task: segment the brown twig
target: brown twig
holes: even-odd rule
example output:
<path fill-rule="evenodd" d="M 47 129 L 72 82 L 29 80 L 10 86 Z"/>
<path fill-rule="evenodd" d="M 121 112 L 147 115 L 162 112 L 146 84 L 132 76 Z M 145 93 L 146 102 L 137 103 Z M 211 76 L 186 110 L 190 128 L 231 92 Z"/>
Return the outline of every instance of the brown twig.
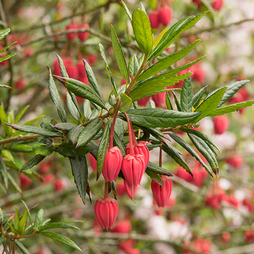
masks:
<path fill-rule="evenodd" d="M 25 136 L 20 135 L 17 137 L 10 138 L 2 140 L 0 140 L 0 145 L 7 144 L 7 143 L 11 143 L 20 141 L 24 141 L 35 140 L 42 135 L 36 134 L 33 135 L 29 135 Z"/>

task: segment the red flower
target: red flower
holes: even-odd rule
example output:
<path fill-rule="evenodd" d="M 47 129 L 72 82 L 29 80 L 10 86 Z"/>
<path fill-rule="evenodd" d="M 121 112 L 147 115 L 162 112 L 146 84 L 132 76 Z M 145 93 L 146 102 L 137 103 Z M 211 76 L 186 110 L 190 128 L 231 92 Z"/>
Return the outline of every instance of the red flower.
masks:
<path fill-rule="evenodd" d="M 130 233 L 132 226 L 130 221 L 128 220 L 124 220 L 126 221 L 121 221 L 117 223 L 115 227 L 112 228 L 111 232 L 125 234 Z"/>
<path fill-rule="evenodd" d="M 212 6 L 214 10 L 218 11 L 222 8 L 223 4 L 223 0 L 216 0 L 212 2 L 211 6 Z"/>
<path fill-rule="evenodd" d="M 82 40 L 82 42 L 85 41 L 89 36 L 89 32 L 80 32 L 79 31 L 78 36 L 81 42 Z M 82 24 L 77 27 L 80 29 L 89 29 L 89 25 L 87 24 L 83 24 L 82 26 Z"/>
<path fill-rule="evenodd" d="M 76 33 L 67 33 L 66 36 L 69 41 L 75 40 L 73 39 L 76 37 Z M 77 29 L 76 25 L 72 24 L 68 24 L 67 26 L 66 24 L 66 29 L 67 31 L 72 30 L 76 30 Z"/>
<path fill-rule="evenodd" d="M 239 168 L 241 165 L 243 161 L 243 157 L 241 156 L 233 156 L 235 157 L 228 158 L 226 159 L 226 163 L 230 164 L 231 165 L 235 168 Z"/>
<path fill-rule="evenodd" d="M 170 179 L 166 176 L 162 176 L 161 178 L 164 184 L 164 186 L 162 186 L 156 182 L 157 181 L 152 180 L 151 185 L 152 192 L 158 206 L 161 207 L 165 207 L 168 202 L 169 199 L 171 194 L 172 188 L 172 183 Z"/>
<path fill-rule="evenodd" d="M 150 12 L 148 16 L 149 16 L 149 19 L 151 24 L 151 28 L 154 29 L 158 29 L 160 24 L 160 22 L 158 12 L 157 10 Z"/>
<path fill-rule="evenodd" d="M 173 11 L 169 6 L 165 5 L 163 8 L 159 9 L 159 14 L 158 14 L 160 22 L 165 26 L 168 26 L 172 19 L 173 15 Z"/>
<path fill-rule="evenodd" d="M 103 229 L 110 229 L 112 228 L 117 216 L 119 208 L 117 203 L 114 199 L 110 198 L 104 198 L 102 197 L 98 199 L 95 204 L 94 207 L 95 214 L 100 224 Z"/>
<path fill-rule="evenodd" d="M 213 118 L 214 128 L 214 133 L 219 135 L 224 133 L 227 129 L 229 125 L 229 121 L 227 117 L 223 115 L 218 115 Z"/>

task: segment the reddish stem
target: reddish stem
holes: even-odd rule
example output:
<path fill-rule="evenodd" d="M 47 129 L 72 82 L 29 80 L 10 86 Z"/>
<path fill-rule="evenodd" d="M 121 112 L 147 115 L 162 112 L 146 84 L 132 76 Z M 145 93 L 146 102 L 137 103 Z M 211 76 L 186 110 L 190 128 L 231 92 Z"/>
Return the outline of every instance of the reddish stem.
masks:
<path fill-rule="evenodd" d="M 113 142 L 114 128 L 118 112 L 120 105 L 120 98 L 118 98 L 118 103 L 115 113 L 112 124 L 110 133 L 109 148 L 109 149 L 113 147 Z"/>
<path fill-rule="evenodd" d="M 162 167 L 162 143 L 160 147 L 159 158 L 159 166 Z"/>
<path fill-rule="evenodd" d="M 124 112 L 125 115 L 127 120 L 129 132 L 129 141 L 130 151 L 130 155 L 135 156 L 134 151 L 134 149 L 132 139 L 132 130 L 131 121 L 130 123 L 129 118 L 126 112 Z"/>
<path fill-rule="evenodd" d="M 105 187 L 104 194 L 104 198 L 108 198 L 108 182 L 105 182 Z"/>
<path fill-rule="evenodd" d="M 130 123 L 131 127 L 132 139 L 134 147 L 137 146 L 137 142 L 134 132 L 133 127 L 131 121 Z"/>

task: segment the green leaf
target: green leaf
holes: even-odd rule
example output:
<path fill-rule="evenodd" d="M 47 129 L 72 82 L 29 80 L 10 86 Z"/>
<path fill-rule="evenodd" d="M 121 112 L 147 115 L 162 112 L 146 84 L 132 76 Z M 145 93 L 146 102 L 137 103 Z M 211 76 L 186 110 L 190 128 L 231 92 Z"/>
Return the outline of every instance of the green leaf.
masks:
<path fill-rule="evenodd" d="M 178 111 L 182 111 L 181 105 L 175 93 L 173 92 L 172 92 L 174 99 L 174 101 L 176 105 Z"/>
<path fill-rule="evenodd" d="M 136 40 L 142 52 L 148 55 L 152 49 L 153 45 L 153 40 L 151 28 L 151 25 L 148 17 L 144 11 L 139 9 L 136 9 L 133 13 L 132 20 L 132 24 Z"/>
<path fill-rule="evenodd" d="M 213 170 L 213 172 L 217 172 L 218 168 L 218 163 L 216 158 L 213 152 L 207 144 L 202 139 L 198 137 L 188 133 L 188 135 L 190 139 L 199 152 L 204 156 Z"/>
<path fill-rule="evenodd" d="M 202 98 L 205 93 L 208 86 L 208 85 L 206 86 L 201 89 L 193 96 L 192 102 L 192 106 L 195 110 L 196 106 L 197 108 Z"/>
<path fill-rule="evenodd" d="M 85 68 L 87 75 L 88 81 L 89 81 L 94 90 L 101 99 L 102 101 L 102 99 L 98 85 L 97 81 L 92 69 L 89 64 L 84 58 L 83 60 L 85 67 Z"/>
<path fill-rule="evenodd" d="M 20 189 L 19 185 L 9 172 L 7 172 L 8 176 L 8 178 L 11 183 L 20 194 L 22 194 L 22 190 Z"/>
<path fill-rule="evenodd" d="M 122 4 L 125 10 L 127 15 L 128 15 L 129 19 L 132 20 L 132 15 L 128 8 L 124 2 L 123 0 L 122 0 Z"/>
<path fill-rule="evenodd" d="M 83 131 L 84 128 L 81 123 L 80 125 L 78 125 L 74 127 L 70 130 L 68 134 L 67 139 L 73 143 L 71 144 L 76 144 L 80 133 Z"/>
<path fill-rule="evenodd" d="M 79 230 L 79 228 L 73 225 L 66 222 L 62 222 L 64 221 L 60 222 L 55 222 L 49 223 L 45 225 L 38 228 L 39 232 L 46 230 L 47 230 L 55 228 L 70 228 Z"/>
<path fill-rule="evenodd" d="M 26 122 L 26 123 L 23 124 L 25 125 L 30 125 L 34 123 L 40 119 L 46 116 L 47 115 L 42 115 L 40 116 Z"/>
<path fill-rule="evenodd" d="M 3 149 L 1 152 L 3 156 L 4 157 L 8 159 L 13 162 L 14 162 L 14 159 L 12 153 L 8 150 Z"/>
<path fill-rule="evenodd" d="M 20 170 L 21 171 L 32 168 L 34 166 L 41 162 L 46 156 L 44 156 L 40 154 L 38 154 L 25 164 Z"/>
<path fill-rule="evenodd" d="M 77 144 L 76 148 L 78 148 L 80 146 L 82 146 L 89 142 L 96 136 L 98 132 L 102 129 L 103 123 L 102 119 L 98 118 L 99 119 L 96 119 L 91 122 L 86 126 L 83 129 L 80 133 L 78 137 Z"/>
<path fill-rule="evenodd" d="M 128 111 L 131 107 L 132 103 L 132 99 L 128 96 L 126 94 L 122 94 L 121 97 L 121 102 L 119 110 L 120 112 L 124 112 Z"/>
<path fill-rule="evenodd" d="M 154 58 L 161 54 L 167 47 L 169 47 L 172 42 L 179 37 L 182 33 L 190 28 L 196 24 L 207 12 L 207 11 L 200 14 L 195 17 L 192 16 L 184 18 L 179 21 L 172 26 L 167 30 L 158 44 L 153 50 L 150 55 L 148 61 L 149 61 Z"/>
<path fill-rule="evenodd" d="M 4 109 L 3 104 L 1 104 L 0 107 L 0 117 L 1 123 L 4 129 L 5 134 L 8 136 L 12 135 L 11 134 L 11 128 L 8 128 L 10 127 L 6 125 L 5 122 L 8 122 L 7 117 L 7 116 Z"/>
<path fill-rule="evenodd" d="M 77 108 L 72 100 L 72 99 L 69 93 L 66 93 L 66 97 L 67 107 L 71 115 L 75 120 L 79 122 L 81 116 L 78 109 Z"/>
<path fill-rule="evenodd" d="M 254 100 L 249 100 L 251 101 L 246 101 L 234 104 L 228 105 L 223 107 L 217 108 L 210 113 L 209 114 L 208 116 L 212 116 L 221 115 L 232 112 L 239 110 L 246 107 L 250 106 L 254 104 Z"/>
<path fill-rule="evenodd" d="M 0 30 L 0 40 L 1 40 L 11 31 L 10 28 L 6 28 L 8 29 L 4 29 Z"/>
<path fill-rule="evenodd" d="M 65 78 L 54 75 L 54 77 L 60 81 L 68 90 L 72 92 L 77 96 L 83 98 L 85 98 L 96 104 L 105 109 L 107 109 L 105 106 L 103 101 L 93 89 L 84 83 L 74 79 L 69 78 Z"/>
<path fill-rule="evenodd" d="M 46 157 L 47 156 L 51 154 L 54 150 L 53 148 L 46 145 L 42 145 L 38 147 L 35 149 L 35 154 L 37 155 L 39 154 Z"/>
<path fill-rule="evenodd" d="M 88 100 L 84 100 L 83 104 L 83 108 L 84 118 L 85 120 L 89 120 L 92 112 L 91 110 L 90 101 Z"/>
<path fill-rule="evenodd" d="M 11 231 L 16 235 L 19 235 L 19 233 L 11 224 L 7 222 L 8 226 L 9 226 Z"/>
<path fill-rule="evenodd" d="M 198 107 L 195 111 L 196 112 L 202 112 L 200 116 L 196 119 L 195 118 L 195 122 L 197 122 L 201 120 L 203 118 L 207 116 L 211 112 L 215 109 L 216 109 L 222 98 L 227 88 L 228 87 L 226 87 L 219 89 L 217 92 L 210 96 L 205 99 Z"/>
<path fill-rule="evenodd" d="M 54 137 L 59 136 L 59 132 L 54 132 L 43 128 L 32 126 L 31 126 L 20 124 L 6 123 L 6 124 L 19 131 L 30 133 L 41 134 L 39 135 L 48 136 Z"/>
<path fill-rule="evenodd" d="M 118 134 L 116 132 L 114 128 L 114 132 L 113 141 L 114 145 L 116 145 L 121 151 L 123 155 L 123 157 L 126 156 L 125 146 L 124 145 Z"/>
<path fill-rule="evenodd" d="M 168 110 L 157 108 L 153 109 L 132 109 L 127 112 L 128 115 L 131 122 L 135 124 L 147 127 L 153 127 L 151 128 L 162 127 L 166 128 L 170 127 L 174 127 L 182 125 L 193 122 L 201 113 L 202 112 L 190 113 L 184 112 L 180 112 L 169 110 Z"/>
<path fill-rule="evenodd" d="M 13 88 L 7 85 L 4 85 L 0 84 L 0 88 L 6 88 L 12 90 L 13 90 Z"/>
<path fill-rule="evenodd" d="M 28 216 L 30 221 L 30 224 L 32 224 L 32 219 L 30 211 L 25 202 L 21 199 L 21 200 L 25 207 L 27 211 Z"/>
<path fill-rule="evenodd" d="M 160 176 L 152 171 L 146 169 L 145 173 L 152 179 L 150 180 L 154 180 L 155 181 L 162 186 L 164 186 L 164 184 Z"/>
<path fill-rule="evenodd" d="M 33 148 L 31 146 L 23 144 L 17 144 L 13 143 L 15 144 L 11 144 L 9 148 L 11 151 L 18 152 L 26 153 L 27 152 L 32 152 L 33 150 Z"/>
<path fill-rule="evenodd" d="M 181 107 L 183 111 L 188 112 L 192 112 L 192 89 L 191 78 L 190 76 L 186 78 L 183 84 L 181 94 Z"/>
<path fill-rule="evenodd" d="M 111 24 L 111 37 L 112 45 L 114 53 L 118 66 L 118 67 L 123 78 L 126 80 L 127 84 L 129 83 L 129 76 L 126 62 L 125 57 L 123 52 L 122 47 L 120 43 L 115 30 L 113 26 Z"/>
<path fill-rule="evenodd" d="M 107 61 L 104 51 L 104 48 L 102 44 L 99 44 L 100 52 L 101 55 L 105 63 L 105 67 L 110 80 L 112 84 L 112 88 L 114 93 L 116 97 L 118 96 L 116 86 L 114 81 L 113 76 L 110 69 L 108 64 Z"/>
<path fill-rule="evenodd" d="M 30 253 L 25 247 L 19 240 L 15 240 L 15 243 L 23 254 L 30 254 Z"/>
<path fill-rule="evenodd" d="M 27 215 L 27 210 L 25 210 L 19 222 L 18 227 L 19 231 L 21 235 L 23 234 L 27 223 L 27 217 L 28 213 Z"/>
<path fill-rule="evenodd" d="M 66 113 L 62 104 L 60 96 L 56 87 L 56 85 L 53 78 L 52 73 L 50 69 L 51 68 L 48 68 L 49 74 L 49 92 L 52 100 L 55 105 L 56 105 L 58 114 L 62 122 L 67 122 L 67 120 Z"/>
<path fill-rule="evenodd" d="M 1 174 L 3 175 L 4 185 L 5 183 L 5 188 L 8 189 L 8 175 L 6 167 L 4 162 L 2 158 L 0 156 L 0 164 Z"/>
<path fill-rule="evenodd" d="M 29 107 L 31 105 L 28 105 L 23 108 L 21 110 L 17 115 L 15 119 L 15 122 L 13 123 L 18 123 L 21 118 L 25 112 Z"/>
<path fill-rule="evenodd" d="M 194 157 L 197 158 L 195 159 L 201 163 L 201 164 L 211 176 L 213 176 L 212 171 L 211 173 L 209 169 L 200 157 L 192 147 L 186 142 L 178 136 L 172 133 L 169 133 L 169 136 L 173 139 L 181 146 L 187 151 Z"/>
<path fill-rule="evenodd" d="M 171 101 L 169 95 L 168 91 L 167 93 L 166 91 L 166 105 L 168 110 L 173 110 L 173 105 L 172 107 Z"/>
<path fill-rule="evenodd" d="M 81 250 L 73 241 L 66 237 L 62 235 L 56 233 L 50 232 L 41 232 L 40 234 L 43 236 L 50 238 L 57 241 L 61 242 L 78 250 L 81 251 Z"/>
<path fill-rule="evenodd" d="M 85 145 L 78 148 L 74 148 L 77 146 L 70 143 L 63 143 L 59 146 L 55 148 L 56 152 L 57 152 L 63 156 L 66 157 L 72 157 L 84 155 L 89 152 L 90 152 L 95 149 L 93 148 L 95 147 L 91 146 L 91 141 L 90 143 Z"/>
<path fill-rule="evenodd" d="M 44 213 L 43 209 L 40 209 L 37 213 L 35 217 L 34 227 L 37 229 L 43 224 L 44 217 Z"/>
<path fill-rule="evenodd" d="M 131 97 L 133 101 L 139 100 L 148 96 L 156 94 L 163 89 L 178 82 L 191 75 L 191 73 L 187 73 L 185 74 L 181 74 L 173 76 L 165 77 L 160 77 L 156 76 L 139 82 L 137 84 L 134 88 L 129 95 L 130 99 Z M 169 88 L 172 90 L 181 90 L 178 88 Z"/>
<path fill-rule="evenodd" d="M 156 174 L 169 176 L 173 176 L 168 170 L 164 169 L 161 167 L 160 167 L 157 165 L 149 161 L 148 165 L 146 169 L 146 171 L 148 171 L 152 172 Z"/>
<path fill-rule="evenodd" d="M 76 185 L 80 196 L 84 204 L 85 204 L 85 200 L 87 184 L 88 176 L 88 168 L 85 156 L 77 156 L 75 157 L 70 157 L 69 159 L 71 164 L 72 172 L 74 179 Z"/>
<path fill-rule="evenodd" d="M 193 49 L 200 41 L 201 40 L 197 40 L 190 44 L 186 47 L 181 50 L 166 57 L 162 59 L 150 67 L 139 76 L 138 80 L 143 80 L 148 78 L 160 72 L 166 68 L 168 68 L 177 61 L 181 59 Z"/>
<path fill-rule="evenodd" d="M 15 207 L 15 211 L 14 224 L 13 224 L 15 229 L 18 231 L 19 227 L 20 219 L 19 220 L 19 215 L 16 205 Z"/>
<path fill-rule="evenodd" d="M 97 180 L 98 180 L 101 173 L 105 158 L 108 148 L 109 141 L 110 129 L 111 123 L 112 122 L 108 121 L 105 126 L 103 130 L 103 132 L 99 145 L 97 155 Z"/>
<path fill-rule="evenodd" d="M 188 133 L 192 134 L 196 136 L 197 136 L 203 140 L 208 144 L 209 144 L 215 148 L 220 152 L 221 152 L 219 148 L 212 140 L 212 139 L 205 134 L 199 131 L 194 129 L 184 128 L 180 128 L 180 130 L 185 132 Z"/>
<path fill-rule="evenodd" d="M 77 126 L 76 124 L 72 123 L 58 123 L 54 125 L 54 128 L 59 129 L 57 130 L 70 131 L 73 127 Z"/>
<path fill-rule="evenodd" d="M 218 106 L 219 107 L 232 97 L 237 91 L 247 83 L 250 81 L 248 80 L 241 80 L 243 81 L 238 81 L 233 83 L 229 85 L 228 86 L 226 91 L 225 94 L 224 94 L 222 99 Z"/>
<path fill-rule="evenodd" d="M 135 54 L 131 56 L 129 60 L 128 67 L 129 74 L 132 76 L 135 76 L 138 71 L 139 67 L 140 67 L 138 61 L 136 54 Z"/>
<path fill-rule="evenodd" d="M 1 57 L 0 59 L 0 63 L 4 61 L 9 59 L 17 54 L 19 51 L 15 52 L 11 54 L 4 56 L 6 57 Z"/>
<path fill-rule="evenodd" d="M 181 156 L 178 150 L 176 149 L 172 146 L 168 144 L 164 143 L 163 142 L 162 147 L 163 151 L 167 153 L 173 160 L 181 166 L 189 173 L 190 173 L 193 178 L 193 176 L 192 172 L 186 162 Z"/>

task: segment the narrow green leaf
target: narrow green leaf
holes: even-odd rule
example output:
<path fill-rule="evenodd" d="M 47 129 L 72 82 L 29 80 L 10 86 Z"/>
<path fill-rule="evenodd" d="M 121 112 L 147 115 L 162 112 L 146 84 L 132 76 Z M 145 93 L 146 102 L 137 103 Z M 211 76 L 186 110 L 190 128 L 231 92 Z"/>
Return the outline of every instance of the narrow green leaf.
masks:
<path fill-rule="evenodd" d="M 90 101 L 88 100 L 84 100 L 83 104 L 83 108 L 84 118 L 85 120 L 89 120 L 92 112 L 91 110 Z"/>
<path fill-rule="evenodd" d="M 191 78 L 190 76 L 186 78 L 183 84 L 181 94 L 181 107 L 183 111 L 188 112 L 192 112 L 192 97 L 193 99 L 192 90 Z"/>
<path fill-rule="evenodd" d="M 15 240 L 15 243 L 23 254 L 30 254 L 30 253 L 25 247 L 19 240 Z"/>
<path fill-rule="evenodd" d="M 112 45 L 114 53 L 118 66 L 118 67 L 123 78 L 126 80 L 127 84 L 129 83 L 129 76 L 126 62 L 125 57 L 123 52 L 122 47 L 120 43 L 115 30 L 113 26 L 111 24 L 111 37 Z"/>
<path fill-rule="evenodd" d="M 37 213 L 35 217 L 34 227 L 37 229 L 43 224 L 44 217 L 44 213 L 43 209 L 40 209 Z"/>
<path fill-rule="evenodd" d="M 19 51 L 18 51 L 16 52 L 15 52 L 6 56 L 0 58 L 0 63 L 4 61 L 9 59 L 17 54 Z"/>
<path fill-rule="evenodd" d="M 70 130 L 68 134 L 67 139 L 73 143 L 71 144 L 76 144 L 80 133 L 84 130 L 84 128 L 81 124 L 79 125 L 78 125 L 74 127 Z"/>
<path fill-rule="evenodd" d="M 25 202 L 21 199 L 21 200 L 25 207 L 27 211 L 28 217 L 30 221 L 30 224 L 32 224 L 32 219 L 30 211 Z"/>
<path fill-rule="evenodd" d="M 3 175 L 4 185 L 5 183 L 5 188 L 8 189 L 8 176 L 6 167 L 4 162 L 2 158 L 0 156 L 0 164 L 1 174 Z"/>
<path fill-rule="evenodd" d="M 88 168 L 85 156 L 77 156 L 75 157 L 70 157 L 69 159 L 71 164 L 72 172 L 74 179 L 76 185 L 80 196 L 84 204 L 85 204 L 85 200 L 87 184 L 88 176 Z"/>
<path fill-rule="evenodd" d="M 102 44 L 99 44 L 100 52 L 101 55 L 105 63 L 105 67 L 110 80 L 112 84 L 112 88 L 114 93 L 116 97 L 118 96 L 116 86 L 114 81 L 113 76 L 110 69 L 108 64 L 107 61 L 104 51 L 104 48 Z"/>
<path fill-rule="evenodd" d="M 197 108 L 202 98 L 205 93 L 208 86 L 206 86 L 204 87 L 197 92 L 193 97 L 192 102 L 192 106 L 195 110 L 196 106 Z"/>
<path fill-rule="evenodd" d="M 111 123 L 112 122 L 108 121 L 105 126 L 103 130 L 103 132 L 99 145 L 97 155 L 97 180 L 98 180 L 101 173 L 104 162 L 108 147 L 109 141 L 110 129 Z"/>
<path fill-rule="evenodd" d="M 93 89 L 84 83 L 74 79 L 69 78 L 65 78 L 58 76 L 54 75 L 54 77 L 60 81 L 68 90 L 72 92 L 77 96 L 83 98 L 85 98 L 96 104 L 105 109 L 107 109 L 105 106 L 103 101 Z"/>
<path fill-rule="evenodd" d="M 7 172 L 8 176 L 8 178 L 11 183 L 20 194 L 22 194 L 22 190 L 20 189 L 19 185 L 9 172 Z"/>
<path fill-rule="evenodd" d="M 79 230 L 79 228 L 71 224 L 64 222 L 52 222 L 38 228 L 38 230 L 41 232 L 42 231 L 51 229 L 56 228 L 69 228 Z"/>
<path fill-rule="evenodd" d="M 91 146 L 91 141 L 90 143 L 85 145 L 78 148 L 74 148 L 77 146 L 70 143 L 62 143 L 60 146 L 56 147 L 56 152 L 57 152 L 63 156 L 66 157 L 72 157 L 84 155 L 89 152 L 90 152 L 95 149 L 93 148 L 95 147 Z"/>
<path fill-rule="evenodd" d="M 222 99 L 218 106 L 219 107 L 232 97 L 237 91 L 247 83 L 250 81 L 248 80 L 241 80 L 243 81 L 238 81 L 233 83 L 229 85 L 228 86 L 226 91 L 225 94 L 224 94 Z"/>
<path fill-rule="evenodd" d="M 35 154 L 37 155 L 39 154 L 46 157 L 47 156 L 51 154 L 51 152 L 52 154 L 54 150 L 53 148 L 46 145 L 42 145 L 38 147 L 35 149 Z"/>
<path fill-rule="evenodd" d="M 173 110 L 173 105 L 172 107 L 171 101 L 169 95 L 168 91 L 167 93 L 166 91 L 166 105 L 168 110 Z"/>
<path fill-rule="evenodd" d="M 228 87 L 225 87 L 218 90 L 218 91 L 211 96 L 206 98 L 199 106 L 195 111 L 196 112 L 202 112 L 200 116 L 196 119 L 195 118 L 195 122 L 197 122 L 199 121 L 206 116 L 215 109 L 216 109 L 222 98 L 227 88 Z"/>
<path fill-rule="evenodd" d="M 77 148 L 86 144 L 92 140 L 101 129 L 102 129 L 103 123 L 102 119 L 99 118 L 94 120 L 93 121 L 83 128 L 83 129 L 80 133 L 77 142 L 77 144 L 76 148 Z"/>
<path fill-rule="evenodd" d="M 169 133 L 169 136 L 173 139 L 181 146 L 187 151 L 195 158 L 197 158 L 195 159 L 201 163 L 201 164 L 212 177 L 213 175 L 212 173 L 200 157 L 192 147 L 186 142 L 178 136 L 172 133 Z"/>
<path fill-rule="evenodd" d="M 19 222 L 18 227 L 19 231 L 21 235 L 23 234 L 26 227 L 27 221 L 27 217 L 28 213 L 27 215 L 27 210 L 25 210 Z"/>
<path fill-rule="evenodd" d="M 116 132 L 114 128 L 114 132 L 113 141 L 114 145 L 116 145 L 121 151 L 123 155 L 123 157 L 126 156 L 125 146 L 124 145 L 118 134 Z"/>
<path fill-rule="evenodd" d="M 3 104 L 1 104 L 0 107 L 0 117 L 1 123 L 4 129 L 5 134 L 8 136 L 12 135 L 11 134 L 11 128 L 4 123 L 7 122 L 8 122 L 6 113 L 4 109 Z"/>
<path fill-rule="evenodd" d="M 16 235 L 19 235 L 18 229 L 17 231 L 11 224 L 7 222 L 8 226 L 9 226 L 11 231 Z"/>
<path fill-rule="evenodd" d="M 1 40 L 11 31 L 10 28 L 6 28 L 8 29 L 4 29 L 0 30 L 0 40 Z"/>
<path fill-rule="evenodd" d="M 66 113 L 62 104 L 60 96 L 56 87 L 56 85 L 53 78 L 52 73 L 50 68 L 48 66 L 49 76 L 49 92 L 52 100 L 55 105 L 56 105 L 58 114 L 62 122 L 67 122 L 67 120 Z"/>
<path fill-rule="evenodd" d="M 29 107 L 31 105 L 28 105 L 26 106 L 20 110 L 20 111 L 17 115 L 15 119 L 15 122 L 13 123 L 18 123 L 21 118 L 25 112 Z"/>
<path fill-rule="evenodd" d="M 176 105 L 178 111 L 182 111 L 181 105 L 175 93 L 172 91 L 173 97 L 174 97 L 174 101 Z"/>
<path fill-rule="evenodd" d="M 136 9 L 133 13 L 132 20 L 132 24 L 136 40 L 142 52 L 148 55 L 152 49 L 153 45 L 153 39 L 152 35 L 151 26 L 149 19 L 145 12 L 139 9 Z"/>
<path fill-rule="evenodd" d="M 130 99 L 131 97 L 133 101 L 139 100 L 146 97 L 150 95 L 157 94 L 156 90 L 157 91 L 159 91 L 171 85 L 174 85 L 181 80 L 182 80 L 191 75 L 191 73 L 187 73 L 185 74 L 181 74 L 173 76 L 165 77 L 167 76 L 161 77 L 157 76 L 138 82 L 136 86 L 134 88 L 129 95 Z M 179 90 L 179 88 L 171 88 L 174 90 Z"/>
<path fill-rule="evenodd" d="M 19 228 L 20 219 L 19 218 L 19 213 L 16 206 L 15 207 L 15 211 L 14 224 L 13 224 L 15 229 L 18 230 Z"/>
<path fill-rule="evenodd" d="M 155 181 L 162 186 L 164 186 L 164 184 L 160 176 L 152 171 L 151 171 L 147 169 L 146 169 L 145 173 L 152 179 L 150 180 L 154 180 Z"/>
<path fill-rule="evenodd" d="M 160 72 L 166 68 L 168 68 L 177 61 L 181 59 L 191 51 L 200 41 L 201 40 L 197 40 L 185 47 L 181 50 L 170 55 L 162 59 L 150 67 L 139 76 L 138 80 L 143 80 L 148 78 Z"/>
<path fill-rule="evenodd" d="M 45 237 L 47 237 L 57 241 L 61 242 L 78 250 L 81 251 L 81 250 L 73 241 L 66 237 L 57 233 L 49 232 L 41 232 L 40 234 Z"/>
<path fill-rule="evenodd" d="M 222 115 L 224 114 L 236 111 L 246 107 L 250 106 L 254 104 L 254 100 L 249 100 L 251 101 L 246 101 L 234 104 L 231 104 L 223 107 L 217 108 L 207 115 L 210 116 Z"/>
<path fill-rule="evenodd" d="M 13 162 L 14 162 L 14 159 L 12 154 L 9 150 L 3 149 L 1 151 L 3 157 L 7 158 L 8 159 Z"/>
<path fill-rule="evenodd" d="M 9 146 L 9 150 L 16 152 L 23 152 L 21 153 L 32 152 L 34 150 L 33 147 L 29 146 L 30 145 L 20 144 L 14 144 L 16 143 L 12 144 Z"/>
<path fill-rule="evenodd" d="M 0 88 L 6 88 L 12 90 L 13 90 L 13 88 L 7 85 L 0 84 Z"/>
<path fill-rule="evenodd" d="M 218 168 L 218 163 L 216 158 L 213 152 L 210 148 L 202 139 L 198 137 L 188 133 L 188 135 L 190 139 L 194 145 L 198 150 L 206 159 L 213 170 L 213 172 L 217 172 Z"/>
<path fill-rule="evenodd" d="M 122 94 L 121 97 L 121 104 L 119 110 L 120 112 L 124 112 L 128 111 L 131 107 L 132 103 L 132 99 L 128 96 L 126 94 Z"/>
<path fill-rule="evenodd" d="M 46 116 L 47 115 L 43 115 L 39 116 L 33 119 L 28 121 L 25 123 L 23 124 L 26 125 L 30 125 L 34 123 L 40 119 Z"/>
<path fill-rule="evenodd" d="M 20 170 L 21 171 L 29 169 L 41 162 L 46 156 L 44 156 L 40 154 L 38 154 L 25 164 Z"/>
<path fill-rule="evenodd" d="M 169 144 L 163 143 L 162 146 L 163 151 L 167 153 L 173 160 L 181 166 L 189 173 L 190 173 L 193 178 L 193 176 L 192 172 L 186 162 L 181 156 L 179 153 L 179 151 Z"/>
<path fill-rule="evenodd" d="M 122 0 L 122 4 L 125 10 L 128 17 L 129 17 L 130 21 L 132 21 L 132 15 L 128 8 L 124 2 L 123 0 Z"/>
<path fill-rule="evenodd" d="M 180 112 L 174 111 L 157 108 L 155 109 L 132 109 L 127 112 L 129 118 L 132 123 L 147 127 L 153 127 L 151 128 L 162 127 L 166 128 L 170 127 L 174 127 L 182 125 L 193 122 L 201 113 L 202 112 L 190 113 L 184 112 Z"/>
<path fill-rule="evenodd" d="M 74 127 L 77 125 L 73 123 L 58 123 L 54 125 L 54 128 L 59 129 L 57 130 L 69 131 Z"/>
<path fill-rule="evenodd" d="M 136 54 L 135 54 L 131 56 L 129 60 L 128 67 L 129 74 L 132 76 L 135 76 L 138 71 L 139 67 L 140 67 L 138 61 Z"/>
<path fill-rule="evenodd" d="M 98 85 L 97 81 L 92 69 L 89 64 L 84 58 L 83 60 L 88 80 L 93 88 L 94 90 L 101 99 L 102 101 L 102 99 Z"/>
<path fill-rule="evenodd" d="M 149 161 L 148 165 L 146 169 L 146 171 L 149 171 L 160 175 L 173 176 L 169 171 Z"/>
<path fill-rule="evenodd" d="M 81 116 L 78 109 L 76 107 L 69 93 L 66 93 L 66 97 L 67 107 L 71 115 L 75 120 L 79 122 L 79 120 Z"/>

